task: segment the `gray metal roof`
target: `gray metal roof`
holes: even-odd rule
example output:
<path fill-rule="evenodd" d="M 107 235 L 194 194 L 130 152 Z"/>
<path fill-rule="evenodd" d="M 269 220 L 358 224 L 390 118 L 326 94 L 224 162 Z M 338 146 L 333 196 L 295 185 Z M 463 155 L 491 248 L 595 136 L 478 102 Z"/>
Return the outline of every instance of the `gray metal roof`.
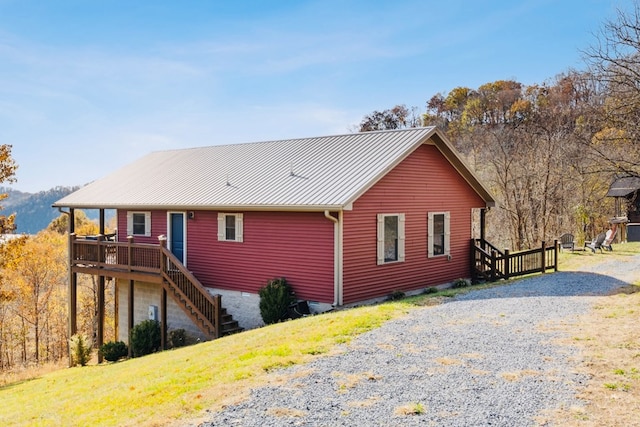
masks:
<path fill-rule="evenodd" d="M 168 209 L 274 209 L 308 210 L 345 209 L 388 172 L 423 143 L 434 143 L 485 201 L 489 207 L 494 205 L 494 199 L 457 155 L 451 146 L 434 127 L 417 128 L 231 145 L 223 145 L 153 152 L 101 179 L 95 181 L 56 202 L 55 207 L 87 208 Z"/>
<path fill-rule="evenodd" d="M 608 192 L 606 196 L 611 197 L 625 197 L 636 191 L 640 189 L 640 177 L 622 177 L 617 179 L 612 183 Z"/>

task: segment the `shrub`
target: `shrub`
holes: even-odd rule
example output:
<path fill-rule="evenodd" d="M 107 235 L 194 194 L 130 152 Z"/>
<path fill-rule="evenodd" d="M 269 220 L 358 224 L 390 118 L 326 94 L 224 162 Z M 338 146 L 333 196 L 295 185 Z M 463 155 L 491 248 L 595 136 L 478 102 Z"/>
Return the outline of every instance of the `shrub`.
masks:
<path fill-rule="evenodd" d="M 133 355 L 133 357 L 137 357 L 147 355 L 159 351 L 161 344 L 161 332 L 160 323 L 155 320 L 148 319 L 135 326 L 131 331 L 130 343 Z"/>
<path fill-rule="evenodd" d="M 394 301 L 403 299 L 406 295 L 403 291 L 399 290 L 395 290 L 388 296 L 388 300 Z"/>
<path fill-rule="evenodd" d="M 128 347 L 124 342 L 120 341 L 112 341 L 104 344 L 100 347 L 99 352 L 103 356 L 105 360 L 112 362 L 116 361 L 128 355 Z"/>
<path fill-rule="evenodd" d="M 427 287 L 429 288 L 425 288 L 423 292 L 425 294 L 430 294 L 437 293 L 439 291 L 438 288 L 434 287 Z"/>
<path fill-rule="evenodd" d="M 178 348 L 193 344 L 197 341 L 187 333 L 186 330 L 181 328 L 181 329 L 170 330 L 168 340 L 172 348 Z"/>
<path fill-rule="evenodd" d="M 71 337 L 70 342 L 71 363 L 73 367 L 78 365 L 82 366 L 86 366 L 90 359 L 92 351 L 91 345 L 83 334 L 76 334 Z"/>
<path fill-rule="evenodd" d="M 295 301 L 294 293 L 285 278 L 277 278 L 269 281 L 266 286 L 262 287 L 259 291 L 260 300 L 259 307 L 262 318 L 265 324 L 272 324 L 286 319 L 289 306 Z"/>
<path fill-rule="evenodd" d="M 469 282 L 465 279 L 459 278 L 461 279 L 458 279 L 453 282 L 451 287 L 454 288 L 460 288 L 467 287 L 469 286 Z"/>

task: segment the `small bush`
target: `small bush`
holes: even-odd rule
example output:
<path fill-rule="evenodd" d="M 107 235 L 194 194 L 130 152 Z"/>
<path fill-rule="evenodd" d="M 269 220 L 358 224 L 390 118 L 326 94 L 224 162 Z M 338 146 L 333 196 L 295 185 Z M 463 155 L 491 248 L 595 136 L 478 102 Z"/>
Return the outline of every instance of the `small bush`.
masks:
<path fill-rule="evenodd" d="M 453 282 L 451 287 L 454 288 L 462 288 L 467 287 L 471 284 L 465 279 L 459 278 L 461 279 L 458 279 Z"/>
<path fill-rule="evenodd" d="M 131 331 L 130 343 L 133 355 L 133 357 L 137 357 L 146 355 L 159 351 L 161 344 L 161 332 L 160 323 L 154 320 L 148 319 L 133 327 Z"/>
<path fill-rule="evenodd" d="M 112 341 L 104 344 L 100 347 L 99 352 L 104 358 L 106 360 L 112 362 L 118 361 L 120 359 L 128 356 L 128 347 L 124 342 L 120 341 Z"/>
<path fill-rule="evenodd" d="M 388 296 L 388 300 L 392 301 L 404 299 L 406 295 L 403 291 L 399 290 L 395 290 Z"/>
<path fill-rule="evenodd" d="M 186 330 L 181 328 L 181 329 L 170 330 L 168 338 L 169 343 L 172 348 L 177 348 L 186 346 L 194 344 L 197 341 L 187 333 Z"/>
<path fill-rule="evenodd" d="M 433 294 L 438 292 L 439 291 L 438 288 L 434 287 L 427 287 L 429 288 L 425 288 L 423 292 L 425 294 Z"/>
<path fill-rule="evenodd" d="M 76 334 L 71 337 L 70 342 L 71 363 L 73 367 L 78 365 L 82 366 L 86 366 L 90 359 L 92 351 L 91 343 L 87 340 L 85 336 L 81 334 Z"/>
<path fill-rule="evenodd" d="M 289 306 L 295 301 L 294 293 L 285 278 L 277 278 L 269 281 L 266 286 L 262 287 L 259 291 L 260 300 L 259 307 L 262 318 L 265 324 L 274 324 L 287 318 L 288 310 Z"/>

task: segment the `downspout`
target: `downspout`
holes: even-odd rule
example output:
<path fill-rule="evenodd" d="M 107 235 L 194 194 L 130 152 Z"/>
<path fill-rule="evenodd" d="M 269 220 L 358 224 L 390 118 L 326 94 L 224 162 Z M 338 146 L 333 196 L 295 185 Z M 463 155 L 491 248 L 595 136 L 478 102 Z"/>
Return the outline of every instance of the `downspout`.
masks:
<path fill-rule="evenodd" d="M 341 221 L 342 213 L 339 211 L 339 218 L 336 218 L 330 214 L 329 210 L 324 210 L 324 216 L 334 223 L 334 300 L 332 304 L 334 306 L 342 305 L 342 238 L 341 227 L 342 223 Z"/>

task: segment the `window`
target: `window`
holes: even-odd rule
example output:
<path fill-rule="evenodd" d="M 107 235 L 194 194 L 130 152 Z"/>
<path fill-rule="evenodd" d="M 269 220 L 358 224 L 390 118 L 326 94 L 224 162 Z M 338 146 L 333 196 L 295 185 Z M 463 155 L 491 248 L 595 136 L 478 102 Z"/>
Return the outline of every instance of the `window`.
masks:
<path fill-rule="evenodd" d="M 405 257 L 404 251 L 405 241 L 405 235 L 404 231 L 405 225 L 405 219 L 404 214 L 378 214 L 377 245 L 377 265 L 395 262 L 403 262 Z"/>
<path fill-rule="evenodd" d="M 151 212 L 127 212 L 127 235 L 134 236 L 151 236 Z"/>
<path fill-rule="evenodd" d="M 428 213 L 428 256 L 431 257 L 446 255 L 450 254 L 450 212 L 441 212 L 439 213 Z"/>
<path fill-rule="evenodd" d="M 218 213 L 218 241 L 228 241 L 243 242 L 243 214 L 236 214 Z"/>

